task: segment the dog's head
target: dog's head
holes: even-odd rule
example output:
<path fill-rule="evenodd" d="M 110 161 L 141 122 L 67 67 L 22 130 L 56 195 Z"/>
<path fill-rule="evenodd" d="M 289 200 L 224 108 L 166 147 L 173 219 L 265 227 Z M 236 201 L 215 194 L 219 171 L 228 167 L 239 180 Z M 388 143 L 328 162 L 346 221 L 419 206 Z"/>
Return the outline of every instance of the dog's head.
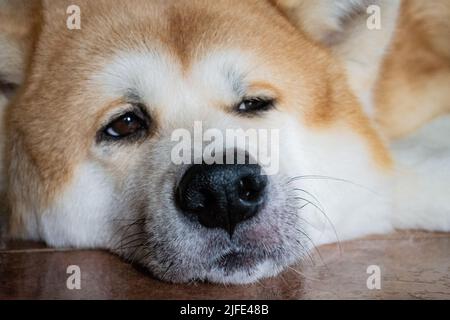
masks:
<path fill-rule="evenodd" d="M 6 114 L 8 189 L 11 211 L 11 232 L 15 236 L 45 240 L 49 245 L 108 248 L 144 266 L 163 280 L 180 282 L 198 279 L 219 282 L 243 283 L 274 274 L 303 257 L 314 242 L 334 240 L 333 226 L 341 226 L 342 213 L 365 205 L 367 219 L 381 207 L 372 194 L 357 195 L 344 189 L 337 178 L 348 179 L 378 189 L 383 172 L 389 165 L 389 156 L 348 84 L 342 64 L 325 45 L 299 31 L 272 1 L 96 1 L 77 1 L 80 11 L 68 1 L 43 1 L 36 16 L 40 30 L 33 40 L 31 57 L 25 83 Z M 242 135 L 254 132 L 256 139 L 242 140 Z M 76 27 L 79 12 L 81 30 Z M 324 206 L 331 210 L 326 216 Z"/>

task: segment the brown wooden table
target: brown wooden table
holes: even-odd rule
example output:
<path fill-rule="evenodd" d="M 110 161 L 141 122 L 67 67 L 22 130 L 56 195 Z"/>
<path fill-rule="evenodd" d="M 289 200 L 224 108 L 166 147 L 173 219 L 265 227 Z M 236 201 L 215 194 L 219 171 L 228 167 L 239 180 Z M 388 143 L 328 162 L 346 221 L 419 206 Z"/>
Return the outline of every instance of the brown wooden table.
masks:
<path fill-rule="evenodd" d="M 143 271 L 131 266 L 114 255 L 101 251 L 81 251 L 50 249 L 41 244 L 22 242 L 7 243 L 0 251 L 0 299 L 355 299 L 450 299 L 450 234 L 440 233 L 411 232 L 405 231 L 386 236 L 373 236 L 368 238 L 341 243 L 340 249 L 337 245 L 321 246 L 311 259 L 275 278 L 261 281 L 253 285 L 243 286 L 228 286 L 208 284 L 171 285 L 154 279 Z M 81 290 L 68 290 L 65 282 L 69 276 L 66 272 L 69 265 L 78 265 L 81 270 Z M 379 266 L 381 271 L 381 289 L 368 290 L 366 281 L 369 276 L 366 269 L 372 265 Z"/>

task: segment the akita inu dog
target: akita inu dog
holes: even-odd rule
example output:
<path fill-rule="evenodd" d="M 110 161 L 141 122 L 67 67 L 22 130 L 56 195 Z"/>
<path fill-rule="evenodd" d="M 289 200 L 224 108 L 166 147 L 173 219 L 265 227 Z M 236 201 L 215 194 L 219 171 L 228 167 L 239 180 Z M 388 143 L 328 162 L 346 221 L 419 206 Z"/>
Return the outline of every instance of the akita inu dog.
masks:
<path fill-rule="evenodd" d="M 450 111 L 450 1 L 396 0 L 185 0 L 94 0 L 0 0 L 0 72 L 2 116 L 3 172 L 2 187 L 6 197 L 9 219 L 8 232 L 11 237 L 45 241 L 51 247 L 106 248 L 145 267 L 162 280 L 174 282 L 201 280 L 224 283 L 246 283 L 274 275 L 306 256 L 313 246 L 401 228 L 450 231 L 450 117 L 445 115 Z M 218 133 L 231 129 L 277 131 L 278 164 L 276 173 L 266 174 L 253 148 L 239 143 L 230 150 L 244 157 L 244 163 L 223 164 L 200 157 L 200 162 L 182 164 L 173 162 L 173 132 L 182 128 L 192 133 L 195 121 Z M 78 27 L 68 28 L 67 19 L 78 19 Z M 228 142 L 221 143 L 222 151 L 229 150 Z"/>

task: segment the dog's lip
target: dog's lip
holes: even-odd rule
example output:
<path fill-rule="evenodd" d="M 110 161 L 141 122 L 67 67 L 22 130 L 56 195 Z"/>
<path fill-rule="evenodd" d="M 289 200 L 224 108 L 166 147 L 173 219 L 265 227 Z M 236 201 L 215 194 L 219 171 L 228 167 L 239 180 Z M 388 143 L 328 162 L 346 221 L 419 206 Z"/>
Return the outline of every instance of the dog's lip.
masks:
<path fill-rule="evenodd" d="M 238 250 L 233 250 L 221 256 L 215 260 L 214 267 L 221 269 L 227 273 L 230 273 L 235 271 L 246 270 L 250 270 L 256 268 L 258 264 L 262 262 L 263 258 L 255 253 L 242 251 Z"/>

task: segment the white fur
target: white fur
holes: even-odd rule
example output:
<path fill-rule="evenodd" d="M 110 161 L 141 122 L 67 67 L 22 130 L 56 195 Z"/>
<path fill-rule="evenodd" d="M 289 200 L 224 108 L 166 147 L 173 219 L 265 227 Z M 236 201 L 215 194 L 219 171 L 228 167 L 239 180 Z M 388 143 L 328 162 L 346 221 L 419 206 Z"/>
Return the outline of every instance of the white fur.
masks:
<path fill-rule="evenodd" d="M 422 229 L 436 231 L 450 231 L 450 116 L 444 116 L 432 122 L 415 134 L 393 144 L 393 151 L 398 162 L 398 169 L 395 192 L 395 207 L 393 221 L 395 227 L 403 229 Z"/>
<path fill-rule="evenodd" d="M 75 175 L 75 179 L 69 187 L 63 192 L 58 200 L 49 208 L 45 211 L 38 222 L 39 234 L 39 239 L 44 239 L 49 245 L 61 247 L 106 248 L 108 243 L 111 239 L 113 230 L 109 228 L 114 217 L 114 213 L 118 212 L 118 202 L 112 197 L 114 190 L 114 181 L 105 173 L 101 167 L 91 163 L 86 163 L 77 168 Z"/>
<path fill-rule="evenodd" d="M 386 233 L 393 229 L 390 221 L 391 205 L 389 198 L 391 177 L 388 172 L 383 173 L 376 169 L 376 165 L 371 157 L 367 146 L 360 136 L 350 130 L 338 127 L 331 131 L 324 133 L 313 132 L 297 127 L 297 132 L 293 133 L 290 145 L 281 147 L 283 153 L 282 158 L 286 159 L 285 170 L 289 170 L 291 176 L 301 175 L 305 177 L 297 181 L 296 186 L 311 193 L 315 198 L 303 193 L 298 194 L 316 204 L 307 206 L 304 211 L 300 212 L 300 218 L 306 221 L 309 226 L 309 234 L 315 245 L 339 241 L 374 233 Z M 295 163 L 290 159 L 297 159 Z"/>
<path fill-rule="evenodd" d="M 226 284 L 237 284 L 235 285 L 249 284 L 253 283 L 262 278 L 273 277 L 279 274 L 283 269 L 275 263 L 271 261 L 266 261 L 259 264 L 251 274 L 245 271 L 237 271 L 230 275 L 224 276 L 215 270 L 206 274 L 205 278 L 212 282 Z"/>
<path fill-rule="evenodd" d="M 187 124 L 192 125 L 194 121 L 217 117 L 218 111 L 218 103 L 231 106 L 239 102 L 243 97 L 239 92 L 245 93 L 247 85 L 255 79 L 260 80 L 272 77 L 269 69 L 260 67 L 265 64 L 250 56 L 243 50 L 218 50 L 200 58 L 187 72 L 183 72 L 183 66 L 163 48 L 156 47 L 151 52 L 147 49 L 119 52 L 116 56 L 108 65 L 104 71 L 92 78 L 92 84 L 103 89 L 99 93 L 105 98 L 116 98 L 125 94 L 129 88 L 133 88 L 136 92 L 148 105 L 150 109 L 156 110 L 161 109 L 162 122 L 166 124 L 171 129 L 179 127 L 183 127 Z M 239 90 L 233 90 L 233 83 L 232 79 L 241 80 Z M 222 116 L 227 114 L 223 112 Z"/>

